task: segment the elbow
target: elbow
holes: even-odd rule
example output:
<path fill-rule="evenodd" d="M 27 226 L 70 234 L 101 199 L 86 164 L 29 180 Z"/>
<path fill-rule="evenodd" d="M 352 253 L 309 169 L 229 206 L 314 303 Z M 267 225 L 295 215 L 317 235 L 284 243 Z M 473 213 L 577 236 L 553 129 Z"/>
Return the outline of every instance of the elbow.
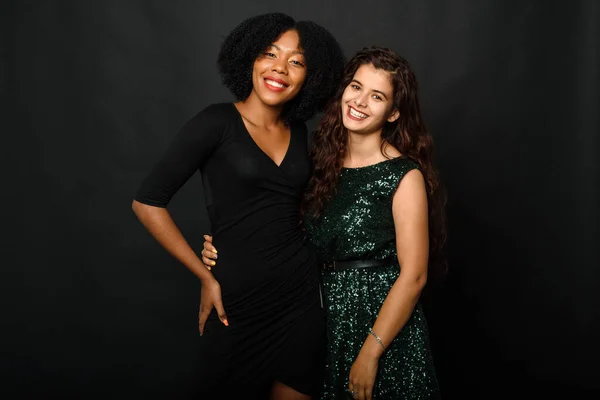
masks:
<path fill-rule="evenodd" d="M 137 216 L 139 212 L 140 211 L 140 207 L 142 204 L 138 202 L 138 201 L 134 199 L 132 202 L 132 210 Z"/>
<path fill-rule="evenodd" d="M 417 277 L 415 279 L 415 286 L 419 292 L 423 290 L 427 282 L 427 272 L 424 272 L 424 273 L 417 275 Z"/>
<path fill-rule="evenodd" d="M 159 217 L 165 212 L 165 208 L 157 206 L 154 206 L 140 202 L 134 199 L 132 202 L 132 209 L 134 213 L 138 218 L 142 222 Z"/>
<path fill-rule="evenodd" d="M 146 214 L 149 208 L 149 206 L 134 199 L 132 202 L 132 210 L 136 216 L 140 219 Z"/>
<path fill-rule="evenodd" d="M 403 281 L 405 288 L 411 292 L 417 293 L 417 296 L 423 290 L 427 282 L 427 271 L 413 274 L 402 276 L 401 272 L 399 279 Z"/>

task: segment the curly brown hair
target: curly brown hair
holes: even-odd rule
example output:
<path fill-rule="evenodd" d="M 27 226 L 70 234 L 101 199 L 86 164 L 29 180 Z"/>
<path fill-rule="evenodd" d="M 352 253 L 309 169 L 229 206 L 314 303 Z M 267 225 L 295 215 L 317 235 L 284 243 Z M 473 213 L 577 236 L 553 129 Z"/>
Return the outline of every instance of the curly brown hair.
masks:
<path fill-rule="evenodd" d="M 381 152 L 385 155 L 384 148 L 388 143 L 403 154 L 417 163 L 425 179 L 428 199 L 430 251 L 429 258 L 430 272 L 433 278 L 441 278 L 446 274 L 447 264 L 442 252 L 446 240 L 445 193 L 432 162 L 433 140 L 426 127 L 421 113 L 416 75 L 407 61 L 389 49 L 380 47 L 368 47 L 357 53 L 346 65 L 341 85 L 326 109 L 314 136 L 311 153 L 314 169 L 306 191 L 302 209 L 304 213 L 318 219 L 326 205 L 335 194 L 336 186 L 348 148 L 348 133 L 343 125 L 341 104 L 343 92 L 350 83 L 359 67 L 370 64 L 376 68 L 388 72 L 394 89 L 394 110 L 399 111 L 400 118 L 393 122 L 386 122 L 381 133 L 382 143 Z"/>

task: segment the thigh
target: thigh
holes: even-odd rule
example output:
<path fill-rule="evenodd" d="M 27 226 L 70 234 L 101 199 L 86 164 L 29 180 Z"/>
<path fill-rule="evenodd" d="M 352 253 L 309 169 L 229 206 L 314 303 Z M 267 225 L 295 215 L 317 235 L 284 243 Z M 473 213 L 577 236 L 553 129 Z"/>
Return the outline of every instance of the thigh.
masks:
<path fill-rule="evenodd" d="M 257 332 L 244 329 L 242 330 L 230 327 L 226 327 L 218 320 L 210 326 L 208 321 L 204 336 L 199 338 L 200 344 L 196 373 L 197 378 L 196 385 L 197 399 L 267 399 L 272 380 L 264 374 L 264 369 L 259 367 L 260 357 L 248 358 L 248 345 Z"/>
<path fill-rule="evenodd" d="M 230 335 L 224 335 L 220 332 L 204 331 L 206 332 L 203 336 L 199 337 L 199 347 L 195 371 L 196 379 L 196 386 L 200 392 L 208 397 L 199 396 L 199 398 L 213 398 L 208 396 L 215 394 L 226 385 L 229 376 L 233 367 L 232 362 L 234 351 L 234 338 Z"/>
<path fill-rule="evenodd" d="M 271 391 L 270 400 L 311 400 L 313 397 L 309 395 L 303 394 L 288 386 L 278 381 L 273 384 Z"/>
<path fill-rule="evenodd" d="M 275 380 L 303 394 L 315 396 L 322 387 L 326 347 L 325 312 L 320 306 L 316 306 L 299 317 L 288 332 L 286 339 L 274 365 L 275 369 L 273 375 Z"/>

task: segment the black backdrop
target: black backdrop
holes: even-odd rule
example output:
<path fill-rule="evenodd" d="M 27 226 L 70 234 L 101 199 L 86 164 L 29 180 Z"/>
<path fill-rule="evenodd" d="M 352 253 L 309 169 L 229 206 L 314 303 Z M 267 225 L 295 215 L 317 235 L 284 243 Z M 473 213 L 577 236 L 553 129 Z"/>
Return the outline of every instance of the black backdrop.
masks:
<path fill-rule="evenodd" d="M 183 123 L 199 109 L 213 102 L 230 100 L 217 75 L 215 61 L 220 41 L 242 18 L 268 11 L 280 11 L 324 24 L 337 36 L 349 56 L 364 45 L 389 45 L 413 63 L 421 82 L 424 113 L 436 141 L 439 167 L 448 190 L 450 277 L 427 305 L 437 368 L 446 398 L 564 394 L 576 399 L 599 391 L 597 339 L 600 335 L 597 303 L 599 283 L 599 166 L 599 5 L 594 1 L 349 1 L 329 2 L 310 0 L 292 2 L 258 1 L 23 1 L 2 2 L 2 259 L 2 391 L 14 398 L 187 398 L 202 380 L 196 373 L 198 281 L 154 242 L 129 209 L 137 185 Z M 187 238 L 198 248 L 208 227 L 198 175 L 173 200 L 171 210 Z"/>

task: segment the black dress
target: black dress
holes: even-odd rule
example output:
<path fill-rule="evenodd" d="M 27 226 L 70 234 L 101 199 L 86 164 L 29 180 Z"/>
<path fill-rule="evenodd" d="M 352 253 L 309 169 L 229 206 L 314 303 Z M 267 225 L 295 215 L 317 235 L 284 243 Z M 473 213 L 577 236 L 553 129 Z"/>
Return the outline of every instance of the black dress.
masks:
<path fill-rule="evenodd" d="M 262 389 L 267 391 L 274 381 L 279 381 L 303 393 L 310 394 L 317 392 L 320 384 L 325 345 L 324 313 L 320 304 L 316 255 L 307 245 L 299 224 L 299 204 L 310 173 L 310 162 L 307 155 L 307 130 L 303 123 L 292 124 L 289 148 L 279 167 L 257 145 L 248 132 L 239 113 L 232 103 L 212 105 L 203 110 L 186 124 L 161 160 L 143 183 L 136 197 L 137 202 L 164 208 L 176 192 L 199 168 L 202 172 L 205 190 L 210 198 L 208 210 L 212 227 L 213 243 L 219 252 L 218 265 L 212 270 L 221 287 L 223 303 L 228 317 L 229 327 L 222 325 L 213 309 L 201 339 L 202 365 L 198 379 L 203 391 L 201 398 L 228 398 L 242 394 L 246 398 Z"/>

